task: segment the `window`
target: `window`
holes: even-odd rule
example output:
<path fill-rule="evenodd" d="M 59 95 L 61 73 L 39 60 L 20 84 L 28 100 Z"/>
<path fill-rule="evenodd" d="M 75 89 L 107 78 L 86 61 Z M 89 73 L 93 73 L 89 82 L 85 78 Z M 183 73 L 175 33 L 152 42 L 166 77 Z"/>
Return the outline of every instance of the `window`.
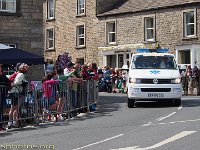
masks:
<path fill-rule="evenodd" d="M 107 44 L 116 44 L 116 22 L 114 21 L 110 22 L 107 22 L 106 27 L 107 39 L 106 37 L 107 41 Z"/>
<path fill-rule="evenodd" d="M 179 50 L 178 53 L 178 64 L 191 64 L 191 59 L 190 61 L 191 55 L 190 50 Z"/>
<path fill-rule="evenodd" d="M 132 68 L 133 69 L 176 69 L 176 64 L 174 56 L 170 55 L 156 56 L 150 56 L 136 55 L 133 57 Z"/>
<path fill-rule="evenodd" d="M 47 5 L 47 19 L 54 19 L 55 17 L 55 11 L 54 13 L 55 5 L 55 0 L 48 0 Z"/>
<path fill-rule="evenodd" d="M 118 54 L 118 68 L 122 68 L 122 67 L 124 63 L 124 61 L 123 54 Z"/>
<path fill-rule="evenodd" d="M 148 18 L 145 18 L 144 22 L 145 20 L 145 41 L 155 41 L 154 28 L 155 24 L 154 26 L 154 18 L 150 17 L 146 17 Z"/>
<path fill-rule="evenodd" d="M 8 77 L 13 74 L 16 70 L 16 67 L 12 65 L 4 65 L 3 70 L 5 71 L 3 71 L 6 76 Z"/>
<path fill-rule="evenodd" d="M 54 49 L 54 41 L 55 35 L 54 37 L 55 32 L 54 34 L 54 30 L 52 27 L 51 29 L 47 29 L 47 44 L 46 45 L 47 49 Z"/>
<path fill-rule="evenodd" d="M 77 34 L 77 41 L 76 45 L 77 47 L 81 47 L 85 46 L 85 29 L 84 25 L 81 25 L 77 26 L 77 32 L 76 30 Z"/>
<path fill-rule="evenodd" d="M 189 11 L 187 12 L 183 12 L 184 19 L 183 23 L 184 21 L 184 29 L 183 27 L 184 31 L 184 37 L 192 37 L 196 36 L 196 15 L 195 11 Z"/>
<path fill-rule="evenodd" d="M 111 67 L 114 68 L 116 67 L 116 61 L 117 55 L 107 55 L 106 57 L 107 61 L 106 59 L 107 64 L 104 65 L 109 66 Z"/>
<path fill-rule="evenodd" d="M 77 15 L 85 14 L 85 0 L 77 0 Z"/>
<path fill-rule="evenodd" d="M 0 11 L 4 12 L 15 13 L 16 13 L 16 0 L 0 0 Z"/>

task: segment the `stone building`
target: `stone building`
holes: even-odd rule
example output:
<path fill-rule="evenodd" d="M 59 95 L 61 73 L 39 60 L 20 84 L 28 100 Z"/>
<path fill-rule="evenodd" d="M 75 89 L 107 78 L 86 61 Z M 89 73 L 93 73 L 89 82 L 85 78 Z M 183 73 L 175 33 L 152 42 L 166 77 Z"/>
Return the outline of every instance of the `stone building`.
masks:
<path fill-rule="evenodd" d="M 97 47 L 99 39 L 97 31 L 98 31 L 98 19 L 96 16 L 97 12 L 104 12 L 109 9 L 113 7 L 113 4 L 117 3 L 121 0 L 72 0 L 74 1 L 68 0 L 43 0 L 44 20 L 44 34 L 45 60 L 51 62 L 55 62 L 59 55 L 65 52 L 69 53 L 72 57 L 73 61 L 79 60 L 83 63 L 88 62 L 94 62 L 99 63 L 98 56 L 98 51 Z"/>
<path fill-rule="evenodd" d="M 19 48 L 38 55 L 42 56 L 44 55 L 43 44 L 43 15 L 42 17 L 43 9 L 43 3 L 39 0 L 0 0 L 0 43 L 1 43 L 14 47 Z M 44 75 L 44 71 L 43 66 L 38 65 L 36 66 L 31 66 L 27 75 L 28 78 L 32 80 L 40 79 Z"/>
<path fill-rule="evenodd" d="M 55 62 L 58 56 L 59 55 L 65 52 L 69 53 L 69 55 L 73 57 L 73 61 L 79 60 L 83 63 L 87 61 L 88 62 L 94 61 L 97 62 L 97 40 L 98 38 L 96 33 L 98 21 L 96 15 L 96 0 L 85 1 L 87 0 L 45 0 L 43 5 L 44 13 L 43 19 L 45 26 L 44 24 L 45 56 L 46 60 Z"/>
<path fill-rule="evenodd" d="M 199 0 L 159 0 L 155 1 L 149 0 L 146 1 L 136 0 L 76 0 L 72 1 L 68 0 L 43 0 L 43 4 L 44 41 L 45 57 L 47 61 L 55 61 L 60 54 L 67 52 L 71 55 L 74 62 L 78 59 L 82 62 L 89 62 L 96 61 L 100 67 L 108 65 L 115 68 L 122 68 L 123 65 L 129 64 L 131 55 L 137 47 L 155 47 L 159 46 L 165 48 L 169 48 L 176 56 L 178 63 L 195 65 L 195 63 L 200 64 L 200 48 L 199 32 L 200 28 L 199 24 L 200 14 L 200 4 Z"/>
<path fill-rule="evenodd" d="M 176 55 L 176 58 L 179 64 L 191 64 L 192 68 L 196 63 L 200 68 L 200 20 L 200 0 L 156 0 L 158 1 L 147 0 L 143 1 L 139 0 L 125 0 L 120 3 L 111 9 L 97 14 L 98 20 L 98 31 L 95 32 L 98 34 L 98 52 L 99 60 L 103 60 L 101 61 L 102 66 L 108 65 L 114 67 L 120 68 L 124 65 L 129 64 L 130 59 L 132 54 L 137 47 L 150 47 L 150 48 L 159 46 L 163 48 L 169 48 L 170 51 Z"/>

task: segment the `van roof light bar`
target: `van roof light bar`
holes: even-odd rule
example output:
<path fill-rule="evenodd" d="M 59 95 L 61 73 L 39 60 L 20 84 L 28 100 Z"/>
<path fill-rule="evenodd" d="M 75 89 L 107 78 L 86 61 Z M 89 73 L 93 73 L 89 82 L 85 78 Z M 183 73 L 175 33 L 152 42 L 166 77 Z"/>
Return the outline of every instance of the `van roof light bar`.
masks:
<path fill-rule="evenodd" d="M 143 48 L 139 48 L 135 51 L 138 53 L 168 53 L 169 51 L 169 50 L 165 48 L 161 49 L 155 49 Z"/>

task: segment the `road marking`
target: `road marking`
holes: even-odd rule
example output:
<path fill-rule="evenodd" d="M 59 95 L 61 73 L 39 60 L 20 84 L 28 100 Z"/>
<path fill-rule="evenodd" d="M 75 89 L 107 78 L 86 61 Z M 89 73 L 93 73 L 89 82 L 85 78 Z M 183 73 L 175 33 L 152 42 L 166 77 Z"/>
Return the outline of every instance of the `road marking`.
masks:
<path fill-rule="evenodd" d="M 179 109 L 178 110 L 182 109 L 182 106 L 181 106 L 177 108 Z"/>
<path fill-rule="evenodd" d="M 196 119 L 194 120 L 189 120 L 177 121 L 164 123 L 160 123 L 152 124 L 153 123 L 149 124 L 141 125 L 142 126 L 150 126 L 163 125 L 169 124 L 182 123 L 193 122 L 200 121 L 200 119 Z"/>
<path fill-rule="evenodd" d="M 180 133 L 173 136 L 169 138 L 154 145 L 144 148 L 139 148 L 139 146 L 128 147 L 126 148 L 112 149 L 113 150 L 149 150 L 157 148 L 167 144 L 175 141 L 179 139 L 194 133 L 198 131 L 184 131 Z"/>
<path fill-rule="evenodd" d="M 119 135 L 111 137 L 112 138 L 108 138 L 104 140 L 98 142 L 92 143 L 82 147 L 74 149 L 72 150 L 78 150 L 82 149 L 93 146 L 94 145 L 100 144 L 101 143 L 106 142 L 113 139 L 123 136 L 125 134 L 119 134 Z"/>
<path fill-rule="evenodd" d="M 152 122 L 150 122 L 148 123 L 141 126 L 147 126 L 151 125 Z"/>
<path fill-rule="evenodd" d="M 158 118 L 157 121 L 161 121 L 165 119 L 170 117 L 176 113 L 177 112 L 174 112 L 164 117 Z"/>

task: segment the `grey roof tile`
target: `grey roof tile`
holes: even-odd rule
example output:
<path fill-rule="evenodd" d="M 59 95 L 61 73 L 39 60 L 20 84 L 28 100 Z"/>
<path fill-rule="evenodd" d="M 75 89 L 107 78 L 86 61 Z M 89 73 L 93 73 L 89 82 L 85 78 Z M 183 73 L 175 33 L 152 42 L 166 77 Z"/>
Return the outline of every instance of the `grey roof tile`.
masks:
<path fill-rule="evenodd" d="M 144 11 L 152 9 L 156 9 L 175 6 L 186 4 L 186 5 L 188 4 L 199 3 L 200 5 L 200 0 L 127 0 L 122 2 L 124 3 L 117 6 L 117 4 L 114 9 L 112 6 L 112 9 L 105 12 L 101 14 L 98 14 L 98 16 L 110 15 L 115 14 L 125 13 L 132 12 Z"/>

